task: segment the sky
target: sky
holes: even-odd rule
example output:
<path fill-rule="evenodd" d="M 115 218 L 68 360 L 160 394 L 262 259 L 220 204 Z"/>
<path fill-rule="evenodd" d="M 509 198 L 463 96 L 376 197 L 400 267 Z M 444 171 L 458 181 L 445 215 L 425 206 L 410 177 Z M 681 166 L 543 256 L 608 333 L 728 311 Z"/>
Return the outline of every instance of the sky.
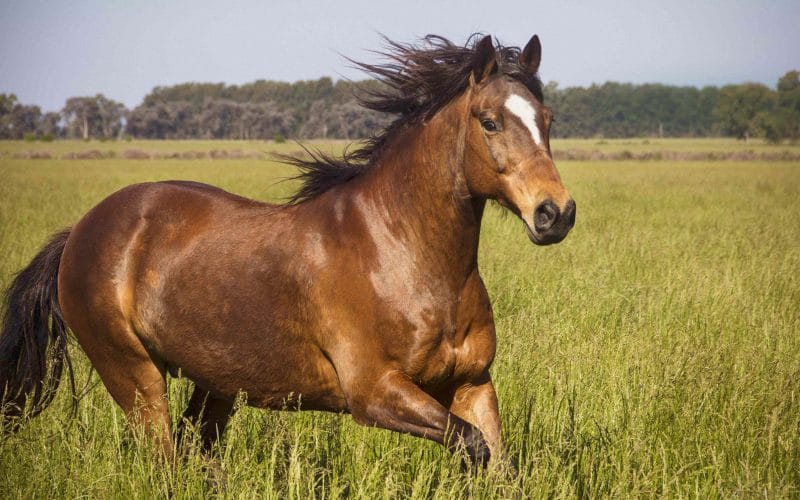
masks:
<path fill-rule="evenodd" d="M 323 77 L 359 79 L 363 77 L 344 57 L 366 62 L 380 61 L 372 51 L 382 48 L 382 34 L 400 42 L 412 42 L 429 33 L 442 35 L 462 45 L 473 32 L 492 34 L 505 45 L 523 46 L 533 34 L 540 34 L 543 52 L 540 74 L 544 82 L 557 81 L 560 87 L 582 86 L 609 81 L 701 86 L 755 81 L 774 87 L 779 77 L 791 69 L 800 69 L 800 0 L 748 1 L 731 0 L 589 1 L 551 0 L 547 2 L 487 0 L 475 1 L 429 0 L 377 1 L 346 0 L 330 1 L 292 0 L 158 1 L 130 0 L 0 0 L 0 92 L 15 93 L 21 103 L 40 105 L 44 111 L 59 111 L 68 97 L 101 94 L 134 108 L 153 87 L 194 81 L 241 84 L 260 79 L 291 81 Z"/>

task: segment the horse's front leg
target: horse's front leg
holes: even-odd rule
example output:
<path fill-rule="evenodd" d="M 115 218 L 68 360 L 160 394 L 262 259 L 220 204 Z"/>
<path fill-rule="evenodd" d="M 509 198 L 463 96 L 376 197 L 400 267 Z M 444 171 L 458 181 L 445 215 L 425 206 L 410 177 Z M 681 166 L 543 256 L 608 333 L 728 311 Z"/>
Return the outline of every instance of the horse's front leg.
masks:
<path fill-rule="evenodd" d="M 475 381 L 464 383 L 456 387 L 453 394 L 449 409 L 453 414 L 474 425 L 481 431 L 490 451 L 493 465 L 507 466 L 508 463 L 501 435 L 501 423 L 498 408 L 498 400 L 488 371 Z"/>
<path fill-rule="evenodd" d="M 405 374 L 393 369 L 376 378 L 362 378 L 356 387 L 351 387 L 347 398 L 351 413 L 356 421 L 365 425 L 372 425 L 429 439 L 444 445 L 453 452 L 463 446 L 473 464 L 486 466 L 490 457 L 490 451 L 480 430 L 470 423 L 450 412 L 435 399 L 426 393 Z"/>

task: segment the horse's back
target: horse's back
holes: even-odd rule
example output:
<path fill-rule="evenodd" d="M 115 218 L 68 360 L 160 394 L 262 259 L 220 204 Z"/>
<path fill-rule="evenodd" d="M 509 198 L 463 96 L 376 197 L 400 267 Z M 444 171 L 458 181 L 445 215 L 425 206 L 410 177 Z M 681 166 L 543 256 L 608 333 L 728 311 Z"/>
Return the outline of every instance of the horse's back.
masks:
<path fill-rule="evenodd" d="M 64 316 L 71 326 L 81 323 L 84 316 L 117 316 L 122 313 L 128 320 L 134 307 L 134 294 L 141 262 L 152 257 L 154 251 L 168 246 L 175 250 L 185 246 L 213 223 L 214 213 L 222 213 L 251 206 L 257 203 L 201 183 L 181 181 L 133 184 L 112 194 L 95 206 L 72 228 L 61 258 L 59 273 L 59 296 Z"/>
<path fill-rule="evenodd" d="M 154 246 L 149 244 L 160 238 L 160 244 L 172 242 L 176 247 L 195 237 L 222 215 L 258 207 L 268 208 L 267 205 L 235 195 L 209 185 L 188 181 L 166 181 L 162 182 L 135 184 L 124 188 L 110 195 L 90 210 L 72 229 L 63 252 L 59 275 L 59 287 L 66 293 L 77 291 L 68 289 L 72 285 L 90 280 L 94 277 L 113 278 L 109 281 L 123 282 L 131 260 Z"/>

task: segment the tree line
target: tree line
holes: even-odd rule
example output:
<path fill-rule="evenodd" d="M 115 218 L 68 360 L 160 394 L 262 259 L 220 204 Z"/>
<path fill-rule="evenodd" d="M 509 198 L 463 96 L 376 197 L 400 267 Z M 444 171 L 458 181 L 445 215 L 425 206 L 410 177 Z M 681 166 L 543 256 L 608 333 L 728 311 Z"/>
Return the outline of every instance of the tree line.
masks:
<path fill-rule="evenodd" d="M 359 107 L 355 96 L 359 92 L 374 90 L 380 85 L 372 80 L 354 82 L 325 77 L 315 80 L 291 83 L 262 80 L 242 85 L 190 83 L 154 88 L 137 107 L 129 110 L 122 104 L 102 95 L 69 98 L 60 112 L 42 112 L 38 106 L 21 104 L 13 94 L 0 94 L 0 139 L 51 139 L 55 138 L 112 139 L 127 137 L 154 139 L 316 139 L 320 138 L 351 139 L 363 138 L 391 122 L 392 117 Z M 561 88 L 553 81 L 545 89 L 546 101 L 557 117 L 551 134 L 555 137 L 686 137 L 731 136 L 740 138 L 761 137 L 773 142 L 800 139 L 800 71 L 789 71 L 778 81 L 775 89 L 756 83 L 699 88 L 651 84 L 638 85 L 610 82 L 601 85 Z"/>

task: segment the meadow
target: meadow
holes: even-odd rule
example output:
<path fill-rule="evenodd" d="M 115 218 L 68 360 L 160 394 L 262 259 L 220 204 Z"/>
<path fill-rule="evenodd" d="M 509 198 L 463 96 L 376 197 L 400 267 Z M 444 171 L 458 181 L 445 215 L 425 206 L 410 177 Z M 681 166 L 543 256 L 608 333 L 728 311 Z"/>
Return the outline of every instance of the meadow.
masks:
<path fill-rule="evenodd" d="M 264 155 L 274 150 L 293 151 L 301 149 L 293 140 L 278 144 L 270 141 L 210 140 L 193 140 L 171 141 L 164 140 L 102 141 L 87 141 L 71 140 L 50 142 L 0 141 L 0 159 L 24 158 L 34 153 L 46 153 L 56 160 L 66 155 L 90 151 L 97 151 L 107 156 L 123 158 L 126 151 L 135 150 L 147 152 L 155 157 L 177 153 L 222 151 L 237 152 L 244 154 Z M 583 151 L 597 151 L 601 153 L 616 153 L 625 152 L 636 153 L 653 152 L 736 153 L 751 152 L 757 154 L 800 154 L 800 147 L 788 143 L 772 144 L 759 139 L 752 139 L 746 142 L 729 138 L 641 138 L 599 139 L 552 139 L 551 144 L 554 153 L 570 150 Z M 314 145 L 330 152 L 339 151 L 348 142 L 343 140 L 332 140 L 324 142 L 314 141 Z"/>
<path fill-rule="evenodd" d="M 494 306 L 499 348 L 492 372 L 499 395 L 504 435 L 519 476 L 513 478 L 494 471 L 461 471 L 460 460 L 437 445 L 393 432 L 357 426 L 349 416 L 312 412 L 273 412 L 243 407 L 236 413 L 217 452 L 217 467 L 208 467 L 196 444 L 189 446 L 184 459 L 164 467 L 147 443 L 136 440 L 77 345 L 71 345 L 81 395 L 76 416 L 70 416 L 70 395 L 64 382 L 54 403 L 16 434 L 0 436 L 0 490 L 6 498 L 198 498 L 212 496 L 239 498 L 355 498 L 657 497 L 800 497 L 800 161 L 635 161 L 560 162 L 559 169 L 578 206 L 576 227 L 562 244 L 537 248 L 529 242 L 519 221 L 494 206 L 487 210 L 481 240 L 480 267 Z M 124 160 L 125 149 L 164 153 L 221 150 L 292 152 L 297 144 L 187 141 L 183 142 L 134 141 L 101 143 L 65 142 L 43 143 L 0 142 L 0 287 L 5 288 L 16 271 L 25 266 L 50 234 L 75 222 L 91 207 L 119 187 L 146 180 L 189 179 L 210 183 L 249 197 L 276 202 L 293 192 L 292 169 L 264 158 Z M 615 150 L 724 151 L 739 148 L 798 153 L 800 148 L 723 140 L 553 141 L 553 147 Z M 183 379 L 170 379 L 172 416 L 176 419 L 187 402 L 192 384 Z M 89 149 L 118 152 L 114 158 L 88 160 L 56 158 Z M 49 151 L 52 159 L 26 159 L 30 151 Z M 320 145 L 334 151 L 341 143 Z"/>

